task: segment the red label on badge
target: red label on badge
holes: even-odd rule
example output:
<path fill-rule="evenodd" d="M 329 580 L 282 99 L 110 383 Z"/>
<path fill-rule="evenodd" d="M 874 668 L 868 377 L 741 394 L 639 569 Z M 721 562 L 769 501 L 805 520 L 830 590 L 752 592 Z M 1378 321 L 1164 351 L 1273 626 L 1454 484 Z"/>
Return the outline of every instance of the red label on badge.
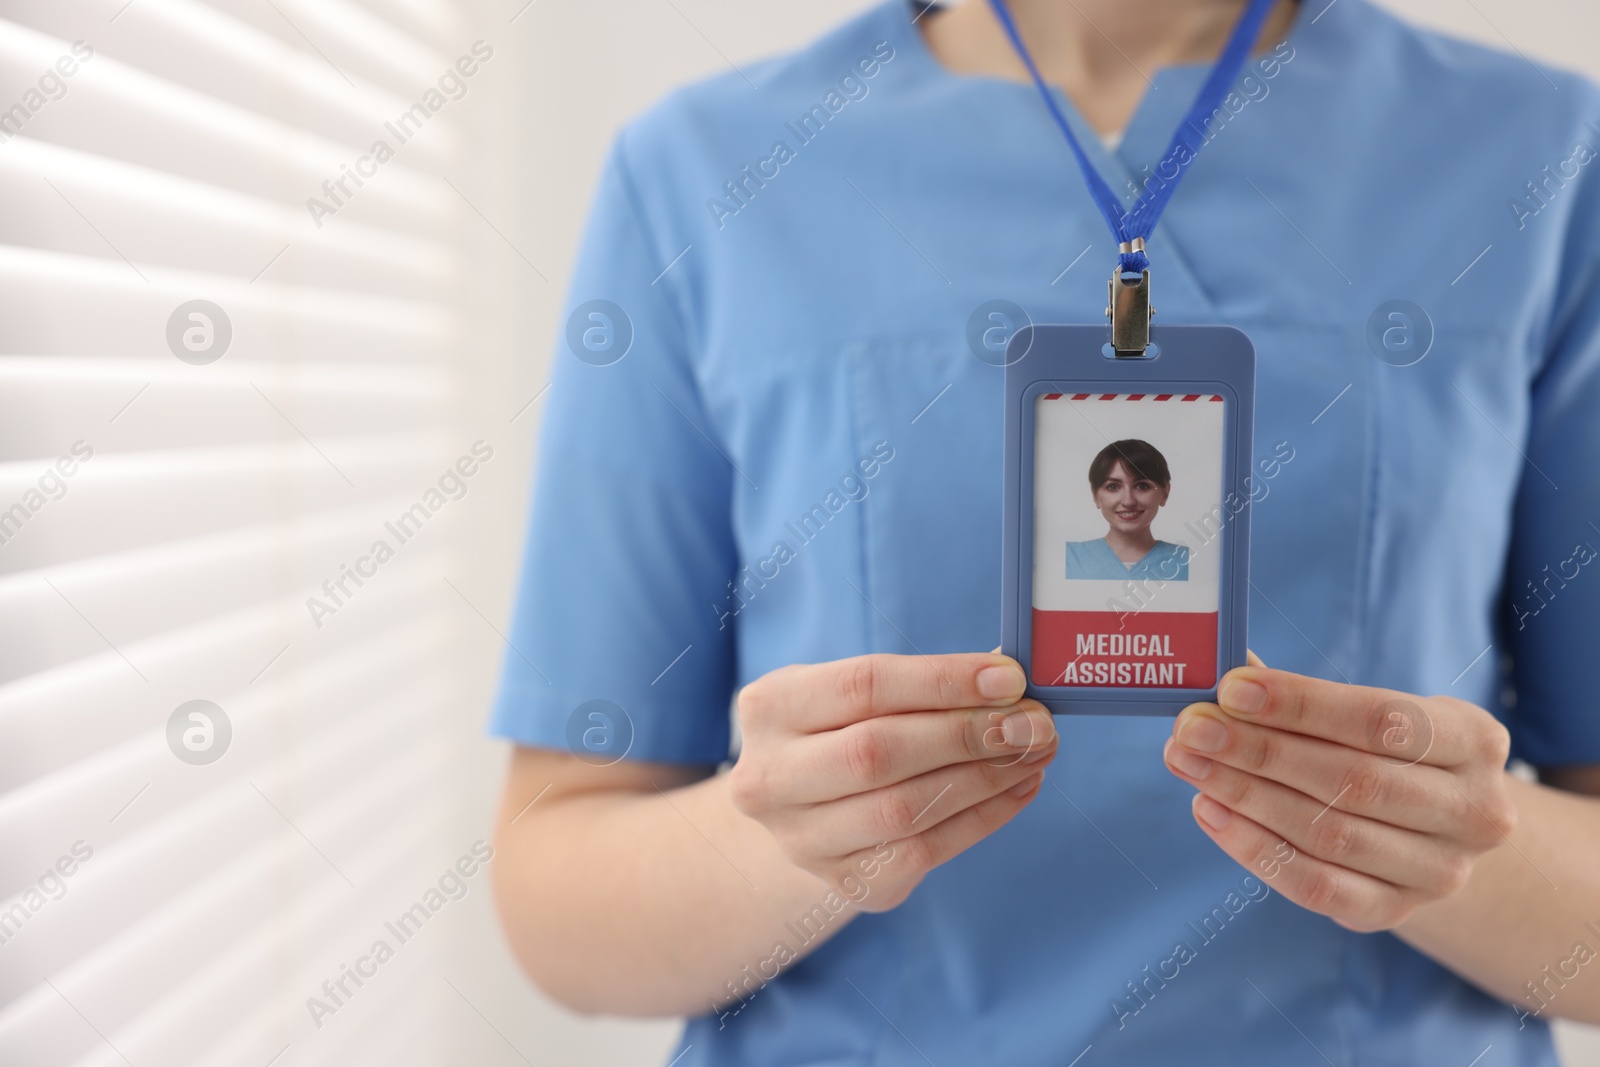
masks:
<path fill-rule="evenodd" d="M 1218 614 L 1214 612 L 1166 612 L 1052 611 L 1033 609 L 1032 682 L 1040 686 L 1062 686 L 1208 689 L 1215 685 L 1218 642 Z"/>

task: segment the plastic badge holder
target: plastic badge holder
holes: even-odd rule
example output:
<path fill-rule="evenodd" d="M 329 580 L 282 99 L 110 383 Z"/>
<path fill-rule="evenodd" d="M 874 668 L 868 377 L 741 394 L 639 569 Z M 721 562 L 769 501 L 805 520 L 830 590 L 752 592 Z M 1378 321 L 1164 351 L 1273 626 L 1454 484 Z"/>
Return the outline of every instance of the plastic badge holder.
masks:
<path fill-rule="evenodd" d="M 1003 651 L 1020 662 L 1028 676 L 1027 694 L 1061 715 L 1174 715 L 1196 701 L 1215 701 L 1218 678 L 1246 660 L 1249 529 L 1255 354 L 1247 335 L 1228 326 L 1151 326 L 1150 347 L 1142 357 L 1115 356 L 1105 326 L 1035 325 L 1018 330 L 1008 346 L 1004 385 Z M 1137 572 L 1110 574 L 1119 563 L 1105 542 L 1109 520 L 1086 476 L 1095 453 L 1131 439 L 1148 447 L 1122 446 L 1138 457 L 1159 451 L 1170 471 L 1169 496 L 1148 527 L 1159 543 Z"/>

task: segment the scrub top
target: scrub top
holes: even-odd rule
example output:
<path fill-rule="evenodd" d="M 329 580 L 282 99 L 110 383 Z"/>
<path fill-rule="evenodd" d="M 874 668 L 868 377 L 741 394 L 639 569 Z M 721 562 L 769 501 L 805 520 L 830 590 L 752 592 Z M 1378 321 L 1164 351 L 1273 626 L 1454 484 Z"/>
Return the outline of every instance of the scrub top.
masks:
<path fill-rule="evenodd" d="M 984 304 L 1007 299 L 1037 322 L 1100 323 L 1115 249 L 1068 150 L 1030 84 L 949 73 L 928 52 L 902 0 L 869 9 L 800 52 L 678 91 L 622 131 L 600 176 L 545 407 L 524 569 L 492 731 L 519 744 L 559 748 L 588 743 L 590 721 L 616 727 L 631 759 L 713 765 L 730 757 L 730 702 L 738 686 L 782 665 L 870 653 L 986 651 L 1000 642 L 1003 376 Z M 1268 664 L 1313 676 L 1467 698 L 1505 718 L 1520 756 L 1539 766 L 1600 762 L 1592 648 L 1600 621 L 1600 235 L 1600 92 L 1579 77 L 1410 27 L 1362 0 L 1304 6 L 1285 46 L 1251 64 L 1151 240 L 1154 298 L 1162 322 L 1235 324 L 1259 351 L 1254 519 L 1249 644 Z M 1191 789 L 1162 767 L 1169 719 L 1068 718 L 1043 791 L 1011 824 L 928 876 L 900 908 L 866 915 L 725 1013 L 690 1020 L 677 1065 L 1309 1066 L 1556 1064 L 1548 1030 L 1385 933 L 1357 934 L 1291 903 L 1219 850 L 1191 820 Z M 1208 68 L 1188 66 L 1159 71 L 1115 153 L 1084 131 L 1085 150 L 1119 188 L 1159 157 Z"/>
<path fill-rule="evenodd" d="M 1130 566 L 1118 557 L 1105 538 L 1081 542 L 1067 542 L 1065 574 L 1067 579 L 1087 579 L 1188 581 L 1188 547 L 1158 540 L 1150 551 Z"/>

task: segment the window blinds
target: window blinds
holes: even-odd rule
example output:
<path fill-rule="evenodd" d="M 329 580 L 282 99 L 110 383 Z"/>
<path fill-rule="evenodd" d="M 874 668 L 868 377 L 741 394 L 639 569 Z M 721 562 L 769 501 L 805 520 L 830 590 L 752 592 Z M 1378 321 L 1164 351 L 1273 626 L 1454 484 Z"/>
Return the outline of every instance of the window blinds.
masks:
<path fill-rule="evenodd" d="M 433 1063 L 512 1056 L 484 981 L 450 963 L 469 895 L 481 926 L 489 876 L 476 849 L 483 811 L 450 794 L 456 738 L 481 731 L 482 703 L 462 705 L 455 662 L 463 641 L 498 652 L 498 641 L 460 574 L 461 534 L 496 467 L 513 467 L 506 439 L 463 417 L 464 307 L 491 267 L 481 215 L 449 163 L 484 151 L 484 125 L 467 111 L 493 57 L 502 11 L 443 0 L 214 0 L 11 0 L 0 16 L 0 602 L 0 1063 L 38 1065 Z"/>

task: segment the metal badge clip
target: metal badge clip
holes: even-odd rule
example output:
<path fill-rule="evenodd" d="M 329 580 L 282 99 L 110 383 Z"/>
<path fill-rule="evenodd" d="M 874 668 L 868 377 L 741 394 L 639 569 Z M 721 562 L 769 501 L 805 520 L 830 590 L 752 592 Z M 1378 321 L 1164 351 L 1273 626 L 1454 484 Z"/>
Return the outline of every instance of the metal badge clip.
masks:
<path fill-rule="evenodd" d="M 1124 274 L 1119 266 L 1113 270 L 1108 286 L 1108 302 L 1106 313 L 1111 322 L 1112 345 L 1118 358 L 1134 358 L 1143 356 L 1150 343 L 1150 322 L 1156 310 L 1150 305 L 1150 274 L 1147 268 L 1138 275 Z M 1143 250 L 1144 243 L 1141 238 L 1122 246 L 1122 251 Z"/>

